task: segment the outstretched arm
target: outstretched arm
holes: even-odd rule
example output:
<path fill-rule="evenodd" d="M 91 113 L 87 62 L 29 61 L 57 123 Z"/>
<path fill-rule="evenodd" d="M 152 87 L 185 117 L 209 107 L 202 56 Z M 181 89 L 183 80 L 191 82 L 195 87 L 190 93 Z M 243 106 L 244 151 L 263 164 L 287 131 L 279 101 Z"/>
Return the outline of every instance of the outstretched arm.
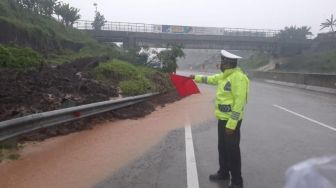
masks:
<path fill-rule="evenodd" d="M 211 76 L 195 75 L 190 75 L 189 77 L 193 79 L 198 83 L 202 83 L 212 85 L 217 85 L 218 83 L 218 81 L 220 74 L 216 74 Z"/>

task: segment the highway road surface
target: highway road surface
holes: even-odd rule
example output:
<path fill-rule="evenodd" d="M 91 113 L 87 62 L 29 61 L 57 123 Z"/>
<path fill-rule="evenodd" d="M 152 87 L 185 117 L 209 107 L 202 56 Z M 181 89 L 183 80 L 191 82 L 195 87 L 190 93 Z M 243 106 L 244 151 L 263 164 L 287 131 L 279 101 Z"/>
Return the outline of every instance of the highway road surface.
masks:
<path fill-rule="evenodd" d="M 251 85 L 251 91 L 241 131 L 242 171 L 245 188 L 280 188 L 285 186 L 285 172 L 291 166 L 299 162 L 315 157 L 336 155 L 336 97 L 331 95 L 253 81 Z M 184 127 L 169 132 L 162 140 L 143 155 L 120 169 L 94 186 L 98 188 L 110 187 L 121 188 L 154 188 L 158 187 L 167 188 L 198 188 L 212 188 L 227 187 L 228 182 L 210 182 L 208 176 L 212 173 L 216 172 L 218 167 L 217 142 L 217 122 L 214 116 L 213 118 L 201 123 L 191 124 L 186 121 Z M 208 97 L 208 105 L 214 105 L 215 96 Z M 207 89 L 214 90 L 216 87 L 200 85 L 201 90 Z"/>

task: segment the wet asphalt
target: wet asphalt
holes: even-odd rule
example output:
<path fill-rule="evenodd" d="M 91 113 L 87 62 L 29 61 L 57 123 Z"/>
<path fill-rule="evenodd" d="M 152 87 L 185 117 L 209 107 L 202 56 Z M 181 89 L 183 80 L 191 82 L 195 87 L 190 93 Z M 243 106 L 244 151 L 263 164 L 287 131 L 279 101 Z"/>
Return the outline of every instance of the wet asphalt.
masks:
<path fill-rule="evenodd" d="M 336 131 L 321 126 L 317 123 L 276 107 L 279 106 L 328 126 L 336 128 L 336 96 L 327 94 L 254 81 L 252 81 L 249 102 L 245 109 L 245 114 L 241 130 L 242 172 L 245 188 L 280 188 L 285 186 L 285 172 L 290 166 L 310 158 L 332 155 L 336 155 Z M 171 132 L 154 147 L 149 150 L 146 154 L 121 169 L 95 186 L 99 188 L 183 188 L 187 188 L 187 178 L 184 129 L 178 129 Z M 227 188 L 228 181 L 212 182 L 208 179 L 209 174 L 216 172 L 218 167 L 217 138 L 217 121 L 215 117 L 210 121 L 192 125 L 192 130 L 199 184 L 200 188 Z M 209 106 L 214 104 L 215 96 L 209 100 Z M 199 87 L 212 87 L 202 85 Z"/>

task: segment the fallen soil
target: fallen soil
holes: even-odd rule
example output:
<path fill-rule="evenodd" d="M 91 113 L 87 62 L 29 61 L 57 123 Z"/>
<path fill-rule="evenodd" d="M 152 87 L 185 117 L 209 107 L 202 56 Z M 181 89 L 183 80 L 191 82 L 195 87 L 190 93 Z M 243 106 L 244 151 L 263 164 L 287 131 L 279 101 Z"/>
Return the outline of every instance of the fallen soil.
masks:
<path fill-rule="evenodd" d="M 111 98 L 120 97 L 116 83 L 104 84 L 97 81 L 89 74 L 89 70 L 97 66 L 101 62 L 108 60 L 108 58 L 87 58 L 78 60 L 71 63 L 67 63 L 57 66 L 49 66 L 41 67 L 40 70 L 33 70 L 24 72 L 20 71 L 4 69 L 0 69 L 0 121 L 16 118 L 31 114 L 54 110 L 96 102 L 110 100 Z M 155 97 L 148 101 L 137 104 L 129 107 L 79 120 L 61 125 L 43 129 L 30 133 L 19 138 L 20 141 L 28 141 L 43 140 L 47 138 L 60 135 L 65 135 L 74 132 L 87 129 L 91 129 L 93 124 L 100 122 L 109 121 L 115 119 L 137 118 L 142 117 L 154 111 L 156 106 L 162 106 L 180 99 L 178 95 L 174 90 Z M 151 78 L 158 86 L 162 80 L 161 76 L 156 78 Z"/>
<path fill-rule="evenodd" d="M 93 66 L 96 66 L 103 59 L 91 58 L 84 59 L 81 59 L 71 63 L 67 63 L 54 67 L 51 66 L 43 67 L 39 70 L 23 71 L 4 69 L 0 69 L 0 89 L 0 121 L 1 121 L 24 116 L 30 114 L 53 110 L 84 104 L 107 100 L 113 97 L 118 97 L 118 92 L 116 86 L 102 84 L 93 79 L 88 75 L 83 75 L 85 70 Z"/>

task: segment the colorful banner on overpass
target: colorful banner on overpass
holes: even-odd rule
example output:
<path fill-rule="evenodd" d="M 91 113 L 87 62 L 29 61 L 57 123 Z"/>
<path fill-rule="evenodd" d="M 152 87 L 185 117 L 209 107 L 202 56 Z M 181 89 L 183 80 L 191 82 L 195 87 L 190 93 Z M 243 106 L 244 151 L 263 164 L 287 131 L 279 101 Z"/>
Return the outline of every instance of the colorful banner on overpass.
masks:
<path fill-rule="evenodd" d="M 154 31 L 157 32 L 167 33 L 184 34 L 189 34 L 214 35 L 235 36 L 245 36 L 262 37 L 266 37 L 266 32 L 259 31 L 253 30 L 246 30 L 232 29 L 226 28 L 206 27 L 198 27 L 184 26 L 164 25 L 155 25 L 154 27 Z"/>
<path fill-rule="evenodd" d="M 189 34 L 193 33 L 193 27 L 187 26 L 180 26 L 166 25 L 162 25 L 162 32 L 165 33 L 174 33 Z"/>

